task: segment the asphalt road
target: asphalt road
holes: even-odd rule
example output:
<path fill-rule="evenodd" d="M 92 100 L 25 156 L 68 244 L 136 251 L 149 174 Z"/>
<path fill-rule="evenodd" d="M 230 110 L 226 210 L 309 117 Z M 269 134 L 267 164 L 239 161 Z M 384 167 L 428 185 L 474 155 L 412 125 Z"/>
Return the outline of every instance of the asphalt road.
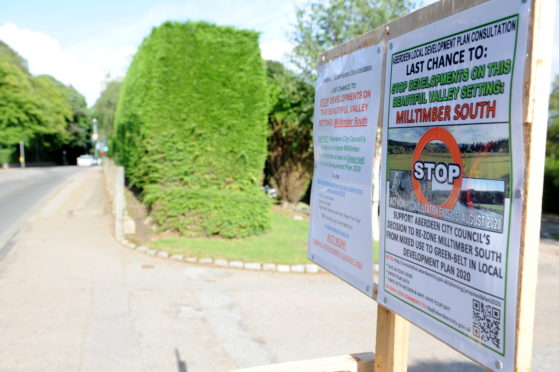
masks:
<path fill-rule="evenodd" d="M 71 176 L 82 170 L 76 167 L 49 167 L 47 168 L 32 168 L 0 170 L 0 259 L 2 259 L 13 245 L 10 241 L 20 230 L 26 217 L 30 216 L 36 206 L 65 182 Z"/>

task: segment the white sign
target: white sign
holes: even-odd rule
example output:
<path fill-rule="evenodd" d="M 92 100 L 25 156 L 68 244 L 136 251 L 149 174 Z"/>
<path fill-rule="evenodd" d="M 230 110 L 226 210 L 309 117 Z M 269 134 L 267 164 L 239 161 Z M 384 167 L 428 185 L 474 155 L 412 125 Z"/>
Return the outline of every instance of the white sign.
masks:
<path fill-rule="evenodd" d="M 378 46 L 364 48 L 319 66 L 319 75 L 317 79 L 314 118 L 314 149 L 315 163 L 311 199 L 311 218 L 308 249 L 308 258 L 371 297 L 373 289 L 372 220 L 372 180 L 373 158 L 378 118 L 382 53 Z"/>
<path fill-rule="evenodd" d="M 379 302 L 492 370 L 512 370 L 514 362 L 521 210 L 520 192 L 524 176 L 522 122 L 523 83 L 530 2 L 495 0 L 475 7 L 391 40 L 387 59 L 383 132 L 383 166 L 381 198 L 381 238 Z"/>

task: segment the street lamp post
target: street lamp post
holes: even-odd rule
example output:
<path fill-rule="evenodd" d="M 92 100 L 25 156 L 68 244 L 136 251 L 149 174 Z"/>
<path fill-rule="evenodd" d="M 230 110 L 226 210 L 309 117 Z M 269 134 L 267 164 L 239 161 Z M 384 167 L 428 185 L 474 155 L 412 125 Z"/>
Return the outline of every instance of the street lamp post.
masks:
<path fill-rule="evenodd" d="M 20 154 L 19 158 L 20 166 L 21 168 L 25 168 L 26 164 L 25 163 L 25 155 L 24 142 L 20 140 L 19 145 Z"/>
<path fill-rule="evenodd" d="M 98 147 L 97 149 L 98 136 L 97 119 L 95 118 L 92 119 L 93 129 L 92 140 L 94 148 L 94 155 L 97 159 L 98 155 Z"/>

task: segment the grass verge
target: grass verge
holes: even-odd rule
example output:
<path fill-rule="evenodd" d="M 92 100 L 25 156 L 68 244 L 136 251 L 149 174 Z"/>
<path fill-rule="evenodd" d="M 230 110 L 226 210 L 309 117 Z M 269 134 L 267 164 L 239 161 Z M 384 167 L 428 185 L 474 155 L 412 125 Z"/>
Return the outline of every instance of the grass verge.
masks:
<path fill-rule="evenodd" d="M 303 264 L 309 262 L 306 257 L 308 230 L 309 222 L 295 220 L 289 217 L 273 213 L 272 218 L 272 228 L 264 234 L 243 239 L 197 238 L 171 237 L 158 240 L 148 244 L 152 248 L 174 254 L 197 257 L 206 257 L 215 259 L 238 260 L 246 262 L 253 262 L 287 264 Z"/>
<path fill-rule="evenodd" d="M 172 255 L 177 254 L 193 257 L 232 260 L 247 262 L 274 263 L 279 264 L 300 264 L 311 263 L 307 258 L 307 244 L 309 221 L 295 220 L 291 217 L 274 212 L 272 216 L 272 226 L 270 230 L 262 235 L 241 239 L 201 238 L 193 238 L 175 237 L 163 238 L 149 244 L 150 248 L 167 252 Z M 377 262 L 378 254 L 378 244 L 375 242 L 375 262 Z"/>

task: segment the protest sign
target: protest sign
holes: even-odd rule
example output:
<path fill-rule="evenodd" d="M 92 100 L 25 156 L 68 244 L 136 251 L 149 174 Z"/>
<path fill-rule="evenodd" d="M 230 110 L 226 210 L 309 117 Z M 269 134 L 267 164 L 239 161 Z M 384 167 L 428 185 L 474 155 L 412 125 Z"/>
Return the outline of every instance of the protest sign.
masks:
<path fill-rule="evenodd" d="M 382 57 L 377 46 L 368 46 L 320 65 L 316 89 L 314 120 L 314 146 L 315 164 L 311 200 L 311 217 L 307 257 L 371 297 L 373 290 L 372 203 L 372 172 L 379 103 Z"/>
<path fill-rule="evenodd" d="M 471 8 L 394 38 L 390 42 L 386 65 L 383 135 L 384 151 L 381 198 L 381 244 L 379 298 L 385 307 L 403 316 L 487 367 L 511 371 L 514 363 L 522 204 L 520 199 L 524 173 L 524 142 L 522 120 L 524 71 L 531 3 L 495 0 Z"/>

